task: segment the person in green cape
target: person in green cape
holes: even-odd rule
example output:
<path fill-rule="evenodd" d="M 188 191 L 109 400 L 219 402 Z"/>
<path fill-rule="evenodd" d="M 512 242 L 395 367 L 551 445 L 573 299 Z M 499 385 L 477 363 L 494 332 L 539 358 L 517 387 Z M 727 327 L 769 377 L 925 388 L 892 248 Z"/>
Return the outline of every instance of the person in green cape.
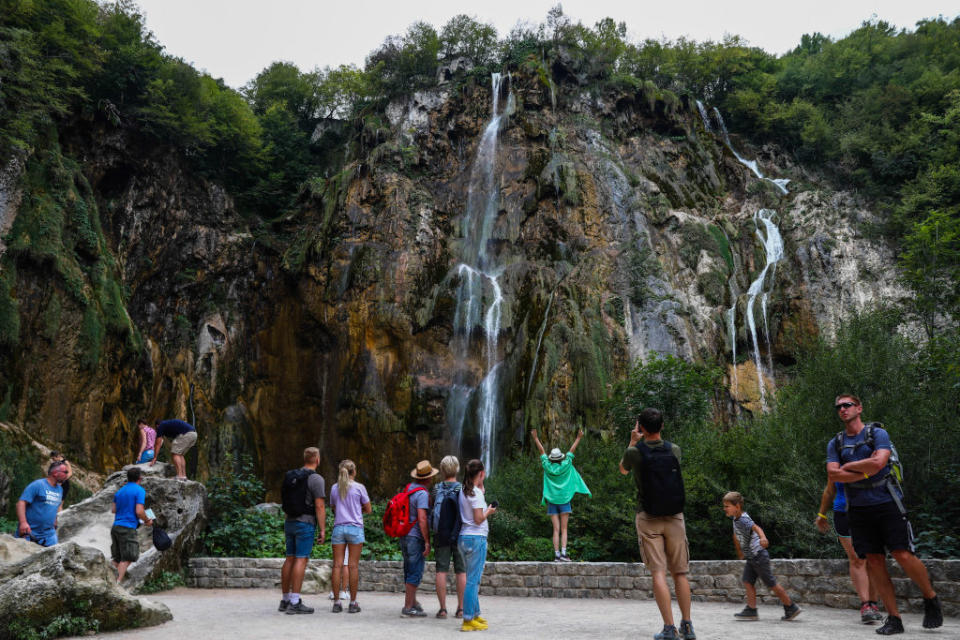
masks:
<path fill-rule="evenodd" d="M 543 496 L 541 504 L 547 504 L 547 512 L 553 524 L 553 543 L 556 562 L 567 562 L 571 561 L 567 553 L 568 521 L 572 512 L 571 501 L 576 493 L 592 496 L 582 478 L 573 465 L 574 453 L 583 435 L 583 429 L 579 430 L 575 440 L 567 453 L 563 454 L 559 448 L 555 448 L 547 455 L 535 429 L 532 432 L 532 438 L 540 453 L 540 459 L 544 470 L 543 481 Z"/>

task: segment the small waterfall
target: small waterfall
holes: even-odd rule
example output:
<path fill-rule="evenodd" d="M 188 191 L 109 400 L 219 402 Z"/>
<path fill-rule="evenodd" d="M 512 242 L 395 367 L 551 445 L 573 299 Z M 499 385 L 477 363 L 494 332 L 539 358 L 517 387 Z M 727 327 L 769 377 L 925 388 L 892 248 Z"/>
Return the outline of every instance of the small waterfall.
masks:
<path fill-rule="evenodd" d="M 537 368 L 539 353 L 549 317 L 555 290 L 550 294 L 542 323 L 538 331 L 536 348 L 535 349 L 530 374 L 526 391 L 525 397 L 529 399 L 529 395 L 531 390 Z"/>
<path fill-rule="evenodd" d="M 733 388 L 736 389 L 738 385 L 736 362 L 737 351 L 736 348 L 736 340 L 737 336 L 736 327 L 736 310 L 739 293 L 736 280 L 737 272 L 737 255 L 732 249 L 733 246 L 723 226 L 719 225 L 730 249 L 732 265 L 731 274 L 728 280 L 728 287 L 730 295 L 731 307 L 726 310 L 725 314 L 730 338 L 732 353 Z"/>
<path fill-rule="evenodd" d="M 766 178 L 760 171 L 756 160 L 748 160 L 742 157 L 735 149 L 732 145 L 725 123 L 718 109 L 714 108 L 713 110 L 717 121 L 720 127 L 724 142 L 739 162 L 750 169 L 758 179 L 767 181 L 775 185 L 782 194 L 788 194 L 786 186 L 790 181 L 789 179 L 774 179 Z"/>
<path fill-rule="evenodd" d="M 501 73 L 492 73 L 492 114 L 480 140 L 471 170 L 466 208 L 461 230 L 464 241 L 463 262 L 456 267 L 459 278 L 452 344 L 452 349 L 460 363 L 460 369 L 450 390 L 447 403 L 447 422 L 457 441 L 461 440 L 465 426 L 471 418 L 477 428 L 481 446 L 481 458 L 488 472 L 492 474 L 495 439 L 501 417 L 499 378 L 500 366 L 499 339 L 504 298 L 499 280 L 501 273 L 496 256 L 487 252 L 498 210 L 499 200 L 496 171 L 498 136 L 503 120 L 514 110 L 514 95 L 509 91 L 506 108 L 500 111 Z M 483 380 L 475 387 L 470 384 L 469 367 L 471 336 L 481 330 L 485 344 L 483 360 L 486 370 Z M 477 393 L 476 416 L 469 415 L 473 399 Z"/>
<path fill-rule="evenodd" d="M 713 131 L 712 127 L 709 120 L 709 116 L 703 103 L 697 99 L 696 104 L 703 123 L 705 129 L 708 133 L 712 133 Z"/>
<path fill-rule="evenodd" d="M 772 376 L 772 356 L 770 356 L 770 345 L 769 332 L 767 326 L 766 299 L 773 285 L 776 265 L 783 257 L 784 250 L 782 237 L 777 226 L 772 220 L 775 211 L 768 209 L 761 209 L 753 216 L 757 235 L 764 247 L 765 251 L 766 263 L 757 277 L 751 284 L 747 293 L 747 302 L 746 317 L 750 333 L 752 346 L 752 354 L 757 370 L 761 403 L 762 407 L 766 408 L 765 388 L 763 382 L 764 367 L 761 359 L 754 308 L 757 297 L 761 297 L 761 305 L 765 335 L 767 342 L 767 350 L 770 357 L 770 372 Z M 768 272 L 770 273 L 770 285 L 765 292 L 763 288 Z M 764 228 L 762 233 L 760 225 L 761 221 Z"/>

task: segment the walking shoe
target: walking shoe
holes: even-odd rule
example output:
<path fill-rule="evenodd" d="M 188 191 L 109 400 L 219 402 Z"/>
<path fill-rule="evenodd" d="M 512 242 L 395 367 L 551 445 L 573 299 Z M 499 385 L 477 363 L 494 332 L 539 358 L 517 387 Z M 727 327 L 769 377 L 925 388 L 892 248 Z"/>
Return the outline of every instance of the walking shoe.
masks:
<path fill-rule="evenodd" d="M 803 610 L 794 602 L 788 606 L 784 606 L 784 614 L 781 619 L 782 620 L 787 621 L 795 619 Z"/>
<path fill-rule="evenodd" d="M 286 614 L 290 615 L 293 614 L 314 614 L 314 608 L 306 606 L 304 602 L 301 600 L 294 604 L 289 604 L 286 610 Z"/>
<path fill-rule="evenodd" d="M 679 640 L 676 627 L 672 625 L 664 625 L 663 629 L 661 632 L 654 635 L 654 640 Z"/>
<path fill-rule="evenodd" d="M 692 621 L 688 620 L 682 620 L 679 628 L 679 632 L 681 635 L 683 640 L 696 640 L 696 635 L 693 628 Z"/>
<path fill-rule="evenodd" d="M 426 617 L 427 614 L 423 610 L 418 610 L 414 607 L 409 608 L 402 608 L 401 615 L 405 617 Z"/>
<path fill-rule="evenodd" d="M 420 612 L 424 612 L 422 605 L 418 602 L 420 601 L 415 601 L 413 606 L 412 608 Z"/>
<path fill-rule="evenodd" d="M 488 621 L 480 616 L 481 615 L 477 615 L 472 619 L 483 625 L 488 625 Z"/>
<path fill-rule="evenodd" d="M 460 630 L 464 632 L 473 631 L 480 631 L 485 630 L 489 627 L 480 623 L 474 619 L 467 621 L 465 620 L 462 624 Z"/>
<path fill-rule="evenodd" d="M 340 602 L 335 602 L 332 606 L 332 613 L 339 613 L 343 611 L 342 603 Z"/>
<path fill-rule="evenodd" d="M 891 635 L 904 633 L 904 627 L 901 618 L 895 616 L 889 615 L 886 619 L 884 623 L 880 628 L 876 629 L 876 633 L 880 635 Z"/>
<path fill-rule="evenodd" d="M 872 624 L 881 621 L 883 617 L 876 605 L 870 602 L 866 602 L 862 604 L 860 611 L 861 615 L 861 622 L 864 624 Z"/>
<path fill-rule="evenodd" d="M 941 607 L 938 596 L 928 599 L 924 597 L 924 616 L 922 624 L 923 628 L 931 629 L 940 627 L 943 623 L 943 617 Z"/>
<path fill-rule="evenodd" d="M 285 612 L 289 606 L 289 602 L 286 600 L 281 599 L 279 606 L 277 610 L 280 612 Z"/>
<path fill-rule="evenodd" d="M 340 599 L 343 600 L 348 600 L 349 598 L 349 592 L 343 589 L 340 593 Z"/>
<path fill-rule="evenodd" d="M 357 602 L 351 602 L 348 607 L 348 613 L 357 613 L 361 612 L 361 608 Z"/>
<path fill-rule="evenodd" d="M 571 558 L 567 555 L 565 554 L 561 554 L 560 558 L 559 556 L 559 561 L 564 562 L 572 562 Z"/>
<path fill-rule="evenodd" d="M 758 613 L 756 608 L 745 606 L 742 611 L 734 614 L 734 617 L 739 620 L 758 620 Z"/>

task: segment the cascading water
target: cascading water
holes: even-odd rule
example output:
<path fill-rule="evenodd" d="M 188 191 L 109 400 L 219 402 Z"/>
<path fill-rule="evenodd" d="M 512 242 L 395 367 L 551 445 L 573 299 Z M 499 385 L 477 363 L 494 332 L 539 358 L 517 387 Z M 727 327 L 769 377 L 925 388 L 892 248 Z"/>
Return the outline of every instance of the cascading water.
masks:
<path fill-rule="evenodd" d="M 764 176 L 759 169 L 756 160 L 748 160 L 742 157 L 733 147 L 724 121 L 718 109 L 714 108 L 713 110 L 720 128 L 725 144 L 730 150 L 739 162 L 750 169 L 758 179 L 764 180 L 775 185 L 782 194 L 788 194 L 786 186 L 790 181 L 789 179 L 771 179 Z"/>
<path fill-rule="evenodd" d="M 708 114 L 704 105 L 700 100 L 696 100 L 696 104 L 703 123 L 705 130 L 709 133 L 714 132 L 710 123 Z"/>
<path fill-rule="evenodd" d="M 774 280 L 776 265 L 783 257 L 783 244 L 782 237 L 777 226 L 772 220 L 775 211 L 768 209 L 760 209 L 753 217 L 757 235 L 765 249 L 766 264 L 748 289 L 746 316 L 751 338 L 752 352 L 757 371 L 761 403 L 762 407 L 766 409 L 765 386 L 763 381 L 764 369 L 760 354 L 759 343 L 754 312 L 754 305 L 758 295 L 761 299 L 761 305 L 765 336 L 767 341 L 767 351 L 770 358 L 770 371 L 772 375 L 772 360 L 768 328 L 767 324 L 766 301 Z M 768 271 L 770 275 L 770 287 L 764 292 L 764 285 Z M 760 226 L 761 221 L 764 228 L 762 234 Z"/>
<path fill-rule="evenodd" d="M 502 75 L 495 72 L 492 76 L 492 114 L 479 143 L 471 170 L 466 209 L 462 224 L 463 246 L 463 261 L 457 268 L 459 279 L 452 348 L 461 365 L 448 397 L 447 422 L 459 443 L 468 420 L 473 398 L 478 393 L 474 416 L 480 440 L 480 456 L 488 472 L 492 473 L 495 436 L 500 423 L 499 354 L 498 344 L 504 299 L 499 280 L 501 272 L 495 255 L 488 254 L 488 245 L 497 215 L 499 196 L 496 178 L 498 134 L 503 121 L 513 110 L 513 94 L 509 91 L 506 109 L 499 111 Z M 485 343 L 483 358 L 486 373 L 480 384 L 475 387 L 471 384 L 467 363 L 470 357 L 471 336 L 478 330 L 482 332 Z"/>

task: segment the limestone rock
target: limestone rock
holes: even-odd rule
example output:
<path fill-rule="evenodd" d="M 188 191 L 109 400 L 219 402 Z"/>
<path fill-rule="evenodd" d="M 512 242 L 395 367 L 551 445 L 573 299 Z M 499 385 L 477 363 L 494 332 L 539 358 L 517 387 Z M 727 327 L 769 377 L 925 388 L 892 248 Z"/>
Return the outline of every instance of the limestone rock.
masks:
<path fill-rule="evenodd" d="M 152 546 L 152 527 L 142 526 L 138 531 L 141 553 L 139 560 L 130 566 L 123 586 L 134 591 L 147 580 L 163 571 L 179 571 L 189 556 L 198 547 L 199 537 L 206 524 L 206 488 L 200 483 L 188 480 L 180 481 L 173 478 L 173 467 L 165 463 L 159 463 L 151 467 L 139 464 L 146 472 L 141 484 L 146 492 L 145 507 L 154 510 L 157 523 L 165 529 L 173 541 L 173 546 L 165 552 L 159 552 Z M 97 549 L 110 559 L 110 531 L 115 517 L 111 510 L 114 494 L 126 481 L 125 470 L 108 476 L 102 490 L 89 498 L 63 511 L 59 517 L 59 537 L 61 542 L 70 541 Z"/>
<path fill-rule="evenodd" d="M 0 557 L 20 557 L 16 561 L 0 563 L 0 640 L 9 638 L 9 624 L 16 620 L 22 623 L 48 623 L 57 616 L 67 614 L 79 615 L 98 620 L 101 631 L 156 625 L 173 619 L 169 609 L 164 605 L 130 595 L 117 585 L 112 568 L 107 560 L 98 550 L 69 542 L 46 548 L 31 545 L 36 551 L 22 557 L 22 542 L 6 535 L 0 535 Z"/>

